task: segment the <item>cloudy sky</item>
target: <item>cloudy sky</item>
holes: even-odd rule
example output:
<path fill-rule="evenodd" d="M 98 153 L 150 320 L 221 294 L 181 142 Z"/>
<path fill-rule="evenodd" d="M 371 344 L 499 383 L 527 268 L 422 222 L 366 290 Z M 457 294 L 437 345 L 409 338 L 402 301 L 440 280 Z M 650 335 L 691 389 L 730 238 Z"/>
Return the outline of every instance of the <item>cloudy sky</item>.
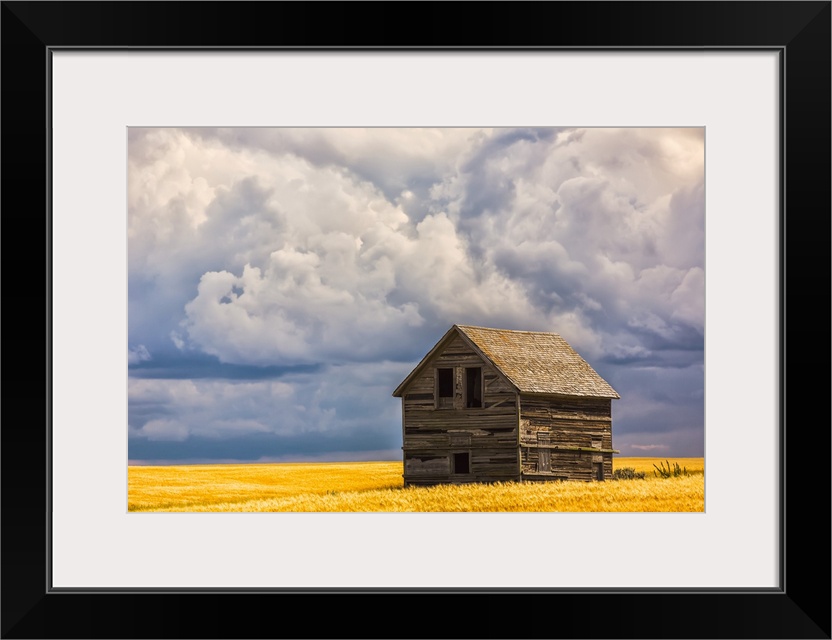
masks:
<path fill-rule="evenodd" d="M 400 459 L 402 410 L 392 391 L 452 324 L 558 332 L 622 395 L 613 405 L 613 444 L 624 455 L 699 456 L 704 454 L 704 129 L 382 129 L 214 129 L 130 128 L 128 149 L 129 457 L 131 463 Z"/>

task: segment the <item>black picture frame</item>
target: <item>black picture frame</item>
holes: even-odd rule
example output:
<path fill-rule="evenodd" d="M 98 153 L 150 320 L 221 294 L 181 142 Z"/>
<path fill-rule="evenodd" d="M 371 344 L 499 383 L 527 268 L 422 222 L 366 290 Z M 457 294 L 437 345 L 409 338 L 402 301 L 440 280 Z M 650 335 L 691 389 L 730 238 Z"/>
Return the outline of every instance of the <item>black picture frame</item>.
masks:
<path fill-rule="evenodd" d="M 2 443 L 1 637 L 6 638 L 488 637 L 521 638 L 830 638 L 830 417 L 829 413 L 830 233 L 830 2 L 643 2 L 445 3 L 141 2 L 2 2 L 0 42 L 2 49 L 2 270 L 4 368 Z M 270 592 L 266 590 L 110 591 L 103 589 L 57 593 L 49 587 L 50 358 L 50 110 L 48 105 L 51 51 L 69 49 L 181 48 L 188 50 L 263 48 L 521 50 L 531 48 L 634 50 L 771 50 L 779 52 L 781 73 L 780 362 L 781 538 L 780 589 L 575 590 L 321 590 Z M 753 461 L 736 458 L 744 473 L 753 473 Z M 393 611 L 399 622 L 390 627 L 384 611 Z"/>

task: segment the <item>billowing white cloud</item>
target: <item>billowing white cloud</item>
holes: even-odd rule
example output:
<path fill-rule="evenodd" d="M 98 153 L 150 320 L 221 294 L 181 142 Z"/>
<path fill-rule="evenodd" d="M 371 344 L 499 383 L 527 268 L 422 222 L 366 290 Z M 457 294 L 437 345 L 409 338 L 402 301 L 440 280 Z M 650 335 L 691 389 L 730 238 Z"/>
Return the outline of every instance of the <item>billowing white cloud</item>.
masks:
<path fill-rule="evenodd" d="M 287 244 L 271 253 L 263 269 L 246 264 L 239 275 L 226 271 L 205 273 L 200 280 L 197 296 L 185 305 L 187 334 L 194 343 L 225 362 L 262 364 L 360 360 L 385 357 L 411 328 L 423 325 L 426 318 L 459 318 L 492 315 L 516 323 L 537 313 L 523 289 L 493 268 L 478 270 L 449 219 L 442 213 L 428 216 L 416 225 L 412 237 L 377 220 L 357 237 L 338 231 L 311 235 L 301 248 Z"/>
<path fill-rule="evenodd" d="M 178 347 L 186 342 L 227 362 L 260 364 L 379 357 L 411 327 L 469 322 L 560 331 L 598 356 L 617 350 L 613 335 L 627 325 L 667 338 L 671 322 L 703 328 L 702 297 L 703 139 L 701 130 L 636 129 L 547 132 L 453 129 L 357 129 L 197 130 L 131 130 L 130 253 L 132 269 L 162 286 L 179 290 L 179 326 L 170 328 Z"/>

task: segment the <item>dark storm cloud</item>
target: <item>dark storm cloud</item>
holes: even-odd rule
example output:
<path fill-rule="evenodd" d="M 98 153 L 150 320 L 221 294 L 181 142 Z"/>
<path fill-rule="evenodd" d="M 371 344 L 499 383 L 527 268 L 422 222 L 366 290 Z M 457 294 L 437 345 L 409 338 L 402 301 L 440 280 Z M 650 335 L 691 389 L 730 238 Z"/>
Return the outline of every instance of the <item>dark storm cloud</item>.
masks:
<path fill-rule="evenodd" d="M 704 407 L 703 368 L 701 364 L 681 368 L 655 367 L 607 366 L 598 368 L 626 401 L 613 400 L 613 417 L 616 436 L 637 433 L 646 437 L 645 444 L 649 444 L 649 435 L 670 432 L 686 432 L 699 435 L 704 450 Z"/>
<path fill-rule="evenodd" d="M 194 352 L 183 353 L 172 348 L 150 360 L 142 361 L 128 367 L 131 378 L 172 379 L 193 379 L 260 380 L 278 379 L 287 375 L 298 374 L 311 374 L 319 372 L 323 365 L 317 364 L 286 366 L 262 366 L 231 364 L 219 361 L 216 357 Z"/>
<path fill-rule="evenodd" d="M 340 460 L 362 460 L 366 451 L 387 453 L 387 457 L 374 459 L 397 459 L 400 455 L 400 443 L 398 438 L 387 430 L 379 431 L 358 430 L 329 435 L 322 442 L 320 436 L 313 434 L 302 434 L 290 436 L 278 436 L 271 434 L 262 434 L 216 439 L 193 437 L 181 442 L 165 442 L 148 440 L 143 438 L 130 438 L 129 445 L 130 456 L 132 460 L 162 461 L 166 464 L 186 463 L 196 460 L 220 460 L 246 462 L 277 460 L 284 461 L 326 459 L 326 452 L 338 452 Z"/>

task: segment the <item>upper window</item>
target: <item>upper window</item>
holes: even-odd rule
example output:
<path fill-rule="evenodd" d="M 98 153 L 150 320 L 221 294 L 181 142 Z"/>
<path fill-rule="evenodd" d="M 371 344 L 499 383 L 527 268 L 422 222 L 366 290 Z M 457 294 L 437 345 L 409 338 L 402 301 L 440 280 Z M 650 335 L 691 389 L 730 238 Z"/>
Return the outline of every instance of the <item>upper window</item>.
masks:
<path fill-rule="evenodd" d="M 463 408 L 483 408 L 483 389 L 482 370 L 479 366 L 471 368 L 465 368 L 464 375 L 461 379 L 464 385 L 463 393 L 460 394 Z M 442 409 L 454 408 L 455 404 L 456 382 L 453 368 L 436 368 L 436 407 Z M 457 372 L 462 373 L 461 369 Z"/>
<path fill-rule="evenodd" d="M 479 366 L 475 368 L 466 368 L 466 391 L 465 396 L 467 408 L 481 408 L 483 395 L 482 391 L 482 370 Z"/>
<path fill-rule="evenodd" d="M 450 368 L 441 368 L 437 370 L 438 386 L 438 397 L 453 397 L 453 370 Z"/>
<path fill-rule="evenodd" d="M 453 378 L 453 368 L 439 368 L 436 370 L 437 380 L 437 408 L 451 408 L 453 405 L 454 385 Z"/>

